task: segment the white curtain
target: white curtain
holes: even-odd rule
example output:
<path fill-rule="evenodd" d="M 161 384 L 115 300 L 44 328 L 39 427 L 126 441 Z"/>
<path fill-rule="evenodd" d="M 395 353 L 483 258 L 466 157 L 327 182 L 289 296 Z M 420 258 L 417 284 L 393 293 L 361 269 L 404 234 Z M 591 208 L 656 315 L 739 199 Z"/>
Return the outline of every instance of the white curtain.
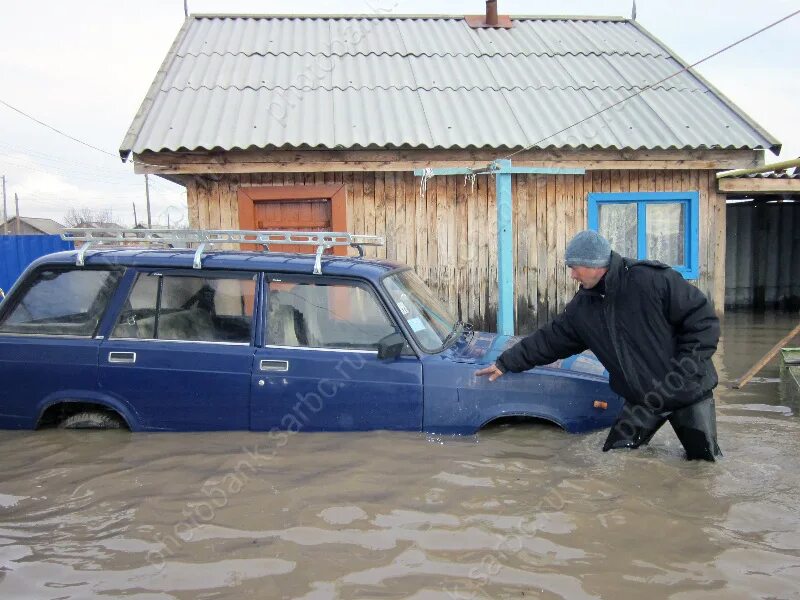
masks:
<path fill-rule="evenodd" d="M 686 259 L 684 250 L 685 236 L 685 204 L 680 202 L 668 203 L 646 203 L 646 256 L 639 257 L 637 246 L 638 221 L 637 202 L 599 204 L 599 232 L 608 239 L 613 249 L 623 256 L 659 261 L 672 266 L 684 265 Z"/>
<path fill-rule="evenodd" d="M 685 264 L 684 248 L 685 232 L 685 218 L 684 211 L 686 206 L 682 203 L 655 203 L 646 205 L 647 239 L 647 259 L 656 260 L 674 266 Z"/>
<path fill-rule="evenodd" d="M 599 232 L 610 242 L 612 249 L 623 256 L 634 258 L 638 258 L 637 251 L 637 230 L 638 226 L 637 207 L 636 203 L 599 204 Z"/>

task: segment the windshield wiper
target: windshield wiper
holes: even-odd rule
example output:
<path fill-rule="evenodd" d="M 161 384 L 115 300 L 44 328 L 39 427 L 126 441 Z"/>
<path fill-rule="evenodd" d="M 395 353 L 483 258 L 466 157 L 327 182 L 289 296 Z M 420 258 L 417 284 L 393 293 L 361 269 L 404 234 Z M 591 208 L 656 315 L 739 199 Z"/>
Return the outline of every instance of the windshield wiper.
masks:
<path fill-rule="evenodd" d="M 452 329 L 445 339 L 442 345 L 442 349 L 443 348 L 447 347 L 451 340 L 457 339 L 466 328 L 468 325 L 471 329 L 472 326 L 458 319 L 455 323 Z M 461 331 L 458 330 L 461 329 Z"/>

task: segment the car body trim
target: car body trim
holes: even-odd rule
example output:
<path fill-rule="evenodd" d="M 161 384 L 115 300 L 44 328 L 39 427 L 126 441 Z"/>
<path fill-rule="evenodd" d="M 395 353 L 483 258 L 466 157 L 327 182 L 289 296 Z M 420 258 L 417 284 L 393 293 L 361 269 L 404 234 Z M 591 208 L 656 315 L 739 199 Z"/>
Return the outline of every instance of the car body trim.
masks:
<path fill-rule="evenodd" d="M 126 342 L 159 342 L 166 343 L 189 344 L 208 344 L 234 346 L 251 346 L 252 344 L 248 342 L 232 342 L 218 341 L 196 340 L 180 340 L 166 339 L 144 338 L 115 338 L 107 338 L 109 342 L 125 341 Z"/>
<path fill-rule="evenodd" d="M 341 348 L 320 348 L 304 346 L 293 346 L 271 345 L 268 344 L 263 347 L 267 349 L 302 350 L 325 352 L 343 352 L 350 353 L 371 354 L 376 355 L 378 354 L 377 350 L 339 349 Z"/>
<path fill-rule="evenodd" d="M 98 338 L 92 335 L 83 336 L 67 334 L 62 335 L 58 334 L 35 334 L 3 332 L 0 332 L 0 337 L 13 337 L 36 338 L 72 339 L 101 339 L 103 338 Z"/>

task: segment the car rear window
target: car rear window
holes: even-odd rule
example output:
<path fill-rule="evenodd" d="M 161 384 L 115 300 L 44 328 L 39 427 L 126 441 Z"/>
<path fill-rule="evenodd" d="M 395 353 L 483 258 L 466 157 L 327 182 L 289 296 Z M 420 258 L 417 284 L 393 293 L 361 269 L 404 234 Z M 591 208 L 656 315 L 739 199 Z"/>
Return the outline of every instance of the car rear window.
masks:
<path fill-rule="evenodd" d="M 202 275 L 167 275 L 159 273 L 144 273 L 139 274 L 111 335 L 113 338 L 240 343 L 251 343 L 256 287 L 256 275 L 248 273 L 224 276 Z"/>
<path fill-rule="evenodd" d="M 47 269 L 36 272 L 0 322 L 0 334 L 63 335 L 89 337 L 93 335 L 122 274 L 122 270 Z"/>

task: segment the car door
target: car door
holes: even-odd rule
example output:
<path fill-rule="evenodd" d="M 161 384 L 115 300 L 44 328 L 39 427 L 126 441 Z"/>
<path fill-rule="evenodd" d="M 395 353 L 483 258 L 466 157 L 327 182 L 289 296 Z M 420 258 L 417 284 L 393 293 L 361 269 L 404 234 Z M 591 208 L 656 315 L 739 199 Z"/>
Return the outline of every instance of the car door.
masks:
<path fill-rule="evenodd" d="M 73 265 L 42 266 L 30 274 L 15 293 L 4 301 L 0 309 L 0 428 L 35 428 L 39 414 L 44 407 L 61 399 L 90 397 L 97 392 L 99 340 L 96 335 L 99 324 L 122 275 L 122 270 L 105 268 L 78 268 Z"/>
<path fill-rule="evenodd" d="M 317 276 L 274 275 L 268 278 L 266 309 L 265 345 L 256 350 L 252 380 L 251 421 L 253 429 L 268 430 L 274 428 L 293 431 L 334 431 L 384 429 L 397 430 L 422 430 L 422 370 L 420 361 L 408 346 L 402 356 L 392 359 L 378 359 L 379 340 L 399 331 L 372 286 L 366 281 Z"/>
<path fill-rule="evenodd" d="M 100 384 L 103 390 L 124 400 L 134 409 L 142 429 L 180 431 L 249 429 L 250 376 L 253 358 L 254 308 L 258 278 L 256 274 L 190 270 L 142 270 L 136 273 L 128 296 L 108 336 L 100 348 Z"/>

